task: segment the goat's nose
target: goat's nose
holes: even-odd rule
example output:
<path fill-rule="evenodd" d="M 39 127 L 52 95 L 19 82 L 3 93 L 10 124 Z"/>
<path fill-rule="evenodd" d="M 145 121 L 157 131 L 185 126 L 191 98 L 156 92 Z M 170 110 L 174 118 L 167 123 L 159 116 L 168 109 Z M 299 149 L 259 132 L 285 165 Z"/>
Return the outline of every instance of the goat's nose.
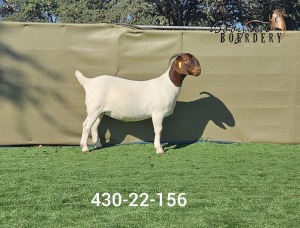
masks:
<path fill-rule="evenodd" d="M 194 75 L 195 76 L 199 76 L 201 73 L 201 69 L 202 68 L 198 67 L 196 68 L 195 68 L 193 76 Z"/>

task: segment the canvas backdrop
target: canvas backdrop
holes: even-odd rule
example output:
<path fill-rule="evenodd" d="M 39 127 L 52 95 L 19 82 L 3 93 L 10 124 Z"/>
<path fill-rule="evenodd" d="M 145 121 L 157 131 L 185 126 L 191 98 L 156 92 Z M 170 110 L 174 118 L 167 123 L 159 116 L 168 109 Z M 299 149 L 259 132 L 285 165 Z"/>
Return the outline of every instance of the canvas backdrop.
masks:
<path fill-rule="evenodd" d="M 203 73 L 198 77 L 189 76 L 185 79 L 176 107 L 172 116 L 165 118 L 162 138 L 163 142 L 194 142 L 202 139 L 218 141 L 247 142 L 300 143 L 300 32 L 286 32 L 279 44 L 276 32 L 271 40 L 268 33 L 262 38 L 259 32 L 255 42 L 252 32 L 235 45 L 232 39 L 237 37 L 236 32 L 232 38 L 227 31 L 222 39 L 222 34 L 208 31 L 182 31 L 142 30 L 108 24 L 79 25 L 69 24 L 0 23 L 0 145 L 20 145 L 43 144 L 78 145 L 81 137 L 82 123 L 86 117 L 84 100 L 86 94 L 73 75 L 78 68 L 87 78 L 105 74 L 133 80 L 147 80 L 159 76 L 167 70 L 169 59 L 173 54 L 181 52 L 190 52 L 199 59 Z M 153 141 L 154 134 L 151 120 L 131 123 L 126 123 L 104 117 L 99 129 L 103 143 L 125 143 L 147 141 Z"/>

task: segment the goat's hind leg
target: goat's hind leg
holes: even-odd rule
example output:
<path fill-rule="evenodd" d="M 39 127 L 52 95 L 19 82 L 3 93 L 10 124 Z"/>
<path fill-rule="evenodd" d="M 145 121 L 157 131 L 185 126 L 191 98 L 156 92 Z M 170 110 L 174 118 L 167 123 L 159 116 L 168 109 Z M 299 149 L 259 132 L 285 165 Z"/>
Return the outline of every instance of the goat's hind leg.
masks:
<path fill-rule="evenodd" d="M 95 148 L 101 148 L 102 146 L 98 133 L 98 127 L 100 123 L 103 116 L 103 114 L 100 114 L 100 115 L 96 120 L 91 129 L 92 137 L 93 142 L 95 146 Z"/>
<path fill-rule="evenodd" d="M 90 113 L 88 115 L 83 123 L 83 130 L 80 145 L 82 148 L 82 152 L 88 152 L 89 150 L 87 144 L 89 132 L 96 121 L 100 115 L 102 111 L 98 110 L 96 112 Z"/>

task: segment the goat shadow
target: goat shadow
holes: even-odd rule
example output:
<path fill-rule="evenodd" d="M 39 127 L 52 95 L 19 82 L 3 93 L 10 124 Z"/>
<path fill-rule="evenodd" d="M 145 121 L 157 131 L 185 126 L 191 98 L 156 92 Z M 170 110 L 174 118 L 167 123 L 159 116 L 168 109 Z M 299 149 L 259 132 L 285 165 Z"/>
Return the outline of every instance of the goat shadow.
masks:
<path fill-rule="evenodd" d="M 163 126 L 163 130 L 161 140 L 163 143 L 168 142 L 168 144 L 175 145 L 174 149 L 197 142 L 202 136 L 207 124 L 211 121 L 219 127 L 226 130 L 225 124 L 230 127 L 235 127 L 235 120 L 231 112 L 222 101 L 210 93 L 208 92 L 201 92 L 200 95 L 206 95 L 208 96 L 189 102 L 184 102 L 178 101 L 172 115 L 164 119 Z M 154 131 L 151 119 L 135 122 L 125 122 L 117 120 L 104 115 L 98 129 L 101 142 L 104 147 L 107 146 L 114 145 L 122 143 L 128 134 L 145 142 L 153 142 L 154 138 Z"/>

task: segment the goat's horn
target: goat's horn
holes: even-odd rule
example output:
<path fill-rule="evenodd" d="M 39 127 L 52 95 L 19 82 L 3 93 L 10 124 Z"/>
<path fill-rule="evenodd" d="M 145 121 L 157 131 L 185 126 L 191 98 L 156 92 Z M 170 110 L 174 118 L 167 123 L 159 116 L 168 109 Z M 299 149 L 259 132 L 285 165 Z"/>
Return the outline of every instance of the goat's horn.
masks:
<path fill-rule="evenodd" d="M 171 58 L 170 56 L 169 65 L 170 65 L 171 60 L 174 58 L 182 55 L 182 53 L 176 53 L 178 54 L 174 54 Z"/>

